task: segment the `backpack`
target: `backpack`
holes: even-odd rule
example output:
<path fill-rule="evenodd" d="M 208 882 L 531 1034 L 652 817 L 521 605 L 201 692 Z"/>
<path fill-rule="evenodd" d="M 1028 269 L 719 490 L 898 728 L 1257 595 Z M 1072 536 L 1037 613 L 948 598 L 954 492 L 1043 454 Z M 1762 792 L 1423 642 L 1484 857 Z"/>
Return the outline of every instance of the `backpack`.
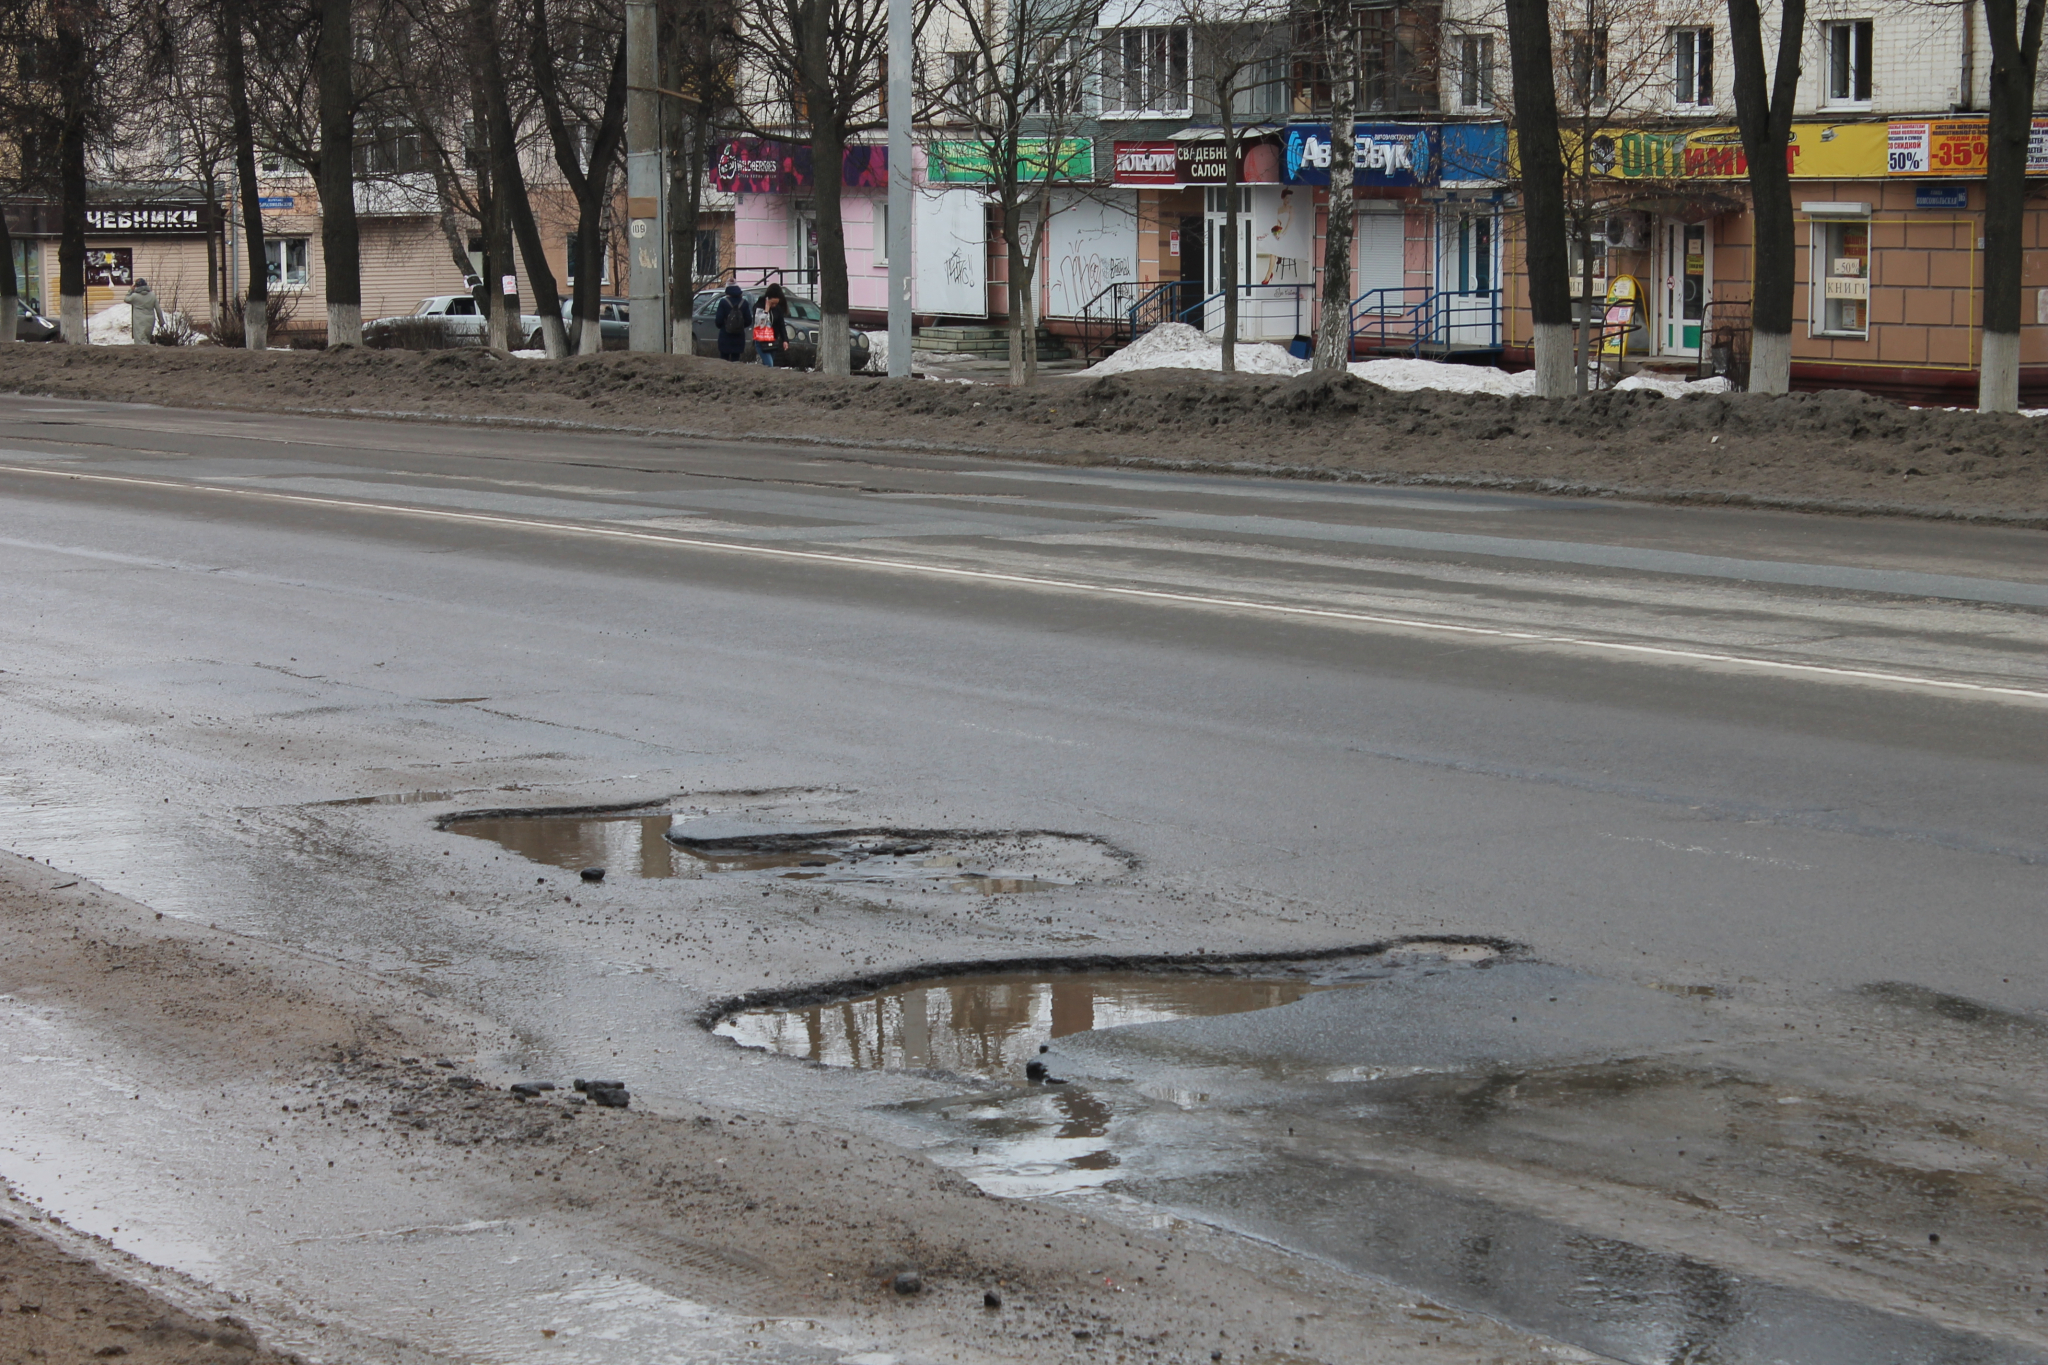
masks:
<path fill-rule="evenodd" d="M 726 335 L 736 337 L 744 337 L 747 331 L 745 314 L 746 310 L 743 299 L 738 301 L 727 299 L 721 305 L 724 315 L 719 325 L 722 332 Z"/>

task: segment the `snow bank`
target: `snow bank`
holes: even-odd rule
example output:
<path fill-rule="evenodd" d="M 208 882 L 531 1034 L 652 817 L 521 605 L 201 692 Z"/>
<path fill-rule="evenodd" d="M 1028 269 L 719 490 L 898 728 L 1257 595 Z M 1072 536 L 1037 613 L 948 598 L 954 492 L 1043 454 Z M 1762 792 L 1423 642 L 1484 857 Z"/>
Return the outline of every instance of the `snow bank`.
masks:
<path fill-rule="evenodd" d="M 94 345 L 134 345 L 132 333 L 132 307 L 125 303 L 116 303 L 102 310 L 87 320 L 88 343 Z"/>
<path fill-rule="evenodd" d="M 1425 389 L 1465 393 L 1482 393 L 1504 396 L 1528 395 L 1534 392 L 1534 371 L 1511 374 L 1497 368 L 1406 358 L 1382 358 L 1350 364 L 1348 370 L 1355 377 L 1391 390 L 1406 391 Z"/>
<path fill-rule="evenodd" d="M 1166 322 L 1082 373 L 1097 376 L 1153 369 L 1186 369 L 1222 372 L 1222 345 L 1190 324 Z M 1293 375 L 1308 371 L 1310 362 L 1290 356 L 1282 347 L 1268 343 L 1239 342 L 1236 351 L 1237 372 L 1250 374 Z"/>
<path fill-rule="evenodd" d="M 1638 390 L 1656 392 L 1670 398 L 1679 398 L 1695 395 L 1724 393 L 1732 391 L 1732 385 L 1726 377 L 1714 376 L 1695 381 L 1639 373 L 1622 380 L 1613 386 L 1615 391 L 1633 391 Z"/>

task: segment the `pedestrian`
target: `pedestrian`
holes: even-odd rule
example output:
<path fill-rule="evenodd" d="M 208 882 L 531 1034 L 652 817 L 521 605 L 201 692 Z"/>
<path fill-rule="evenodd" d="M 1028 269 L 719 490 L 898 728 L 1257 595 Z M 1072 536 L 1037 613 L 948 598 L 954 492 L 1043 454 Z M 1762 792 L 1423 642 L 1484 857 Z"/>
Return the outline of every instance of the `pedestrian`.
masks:
<path fill-rule="evenodd" d="M 759 305 L 754 309 L 752 334 L 758 358 L 763 366 L 774 367 L 786 363 L 788 345 L 787 324 L 787 303 L 779 284 L 769 284 Z"/>
<path fill-rule="evenodd" d="M 747 305 L 740 287 L 735 283 L 729 283 L 718 306 L 715 318 L 719 354 L 722 359 L 735 362 L 743 359 L 747 338 L 753 323 L 753 310 Z"/>
<path fill-rule="evenodd" d="M 160 310 L 157 298 L 146 280 L 138 279 L 123 301 L 131 307 L 131 338 L 134 345 L 146 345 L 151 343 Z"/>

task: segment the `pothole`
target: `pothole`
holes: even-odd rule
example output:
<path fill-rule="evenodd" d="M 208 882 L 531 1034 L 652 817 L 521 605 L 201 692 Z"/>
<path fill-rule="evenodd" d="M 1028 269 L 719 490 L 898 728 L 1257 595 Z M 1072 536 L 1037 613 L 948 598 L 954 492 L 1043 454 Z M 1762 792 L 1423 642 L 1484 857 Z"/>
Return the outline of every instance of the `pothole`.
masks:
<path fill-rule="evenodd" d="M 1507 945 L 1476 941 L 1412 940 L 1382 947 L 1351 948 L 1304 957 L 1164 958 L 1054 962 L 913 975 L 882 982 L 848 983 L 764 999 L 731 1001 L 710 1014 L 711 1031 L 744 1046 L 812 1062 L 861 1069 L 928 1069 L 989 1078 L 1019 1079 L 1043 1045 L 1070 1036 L 1125 1026 L 1242 1014 L 1291 1004 L 1309 995 L 1379 980 L 1391 971 L 1441 964 L 1475 968 L 1502 957 Z"/>
<path fill-rule="evenodd" d="M 868 828 L 807 830 L 749 828 L 729 821 L 679 820 L 666 810 L 641 807 L 626 809 L 522 812 L 492 811 L 455 814 L 437 823 L 448 832 L 489 841 L 537 864 L 569 870 L 603 867 L 608 876 L 645 879 L 710 877 L 794 881 L 828 885 L 991 896 L 1042 892 L 1110 879 L 1130 871 L 1136 860 L 1095 836 L 1042 830 L 980 831 L 950 829 Z"/>
<path fill-rule="evenodd" d="M 1091 1030 L 1175 1019 L 1229 1015 L 1289 1004 L 1312 992 L 1337 988 L 1305 981 L 1108 971 L 988 973 L 903 983 L 858 998 L 794 1007 L 745 1010 L 717 1022 L 713 1031 L 744 1046 L 823 1064 L 868 1069 L 932 1069 L 989 1077 L 1018 1077 L 1042 1043 Z"/>

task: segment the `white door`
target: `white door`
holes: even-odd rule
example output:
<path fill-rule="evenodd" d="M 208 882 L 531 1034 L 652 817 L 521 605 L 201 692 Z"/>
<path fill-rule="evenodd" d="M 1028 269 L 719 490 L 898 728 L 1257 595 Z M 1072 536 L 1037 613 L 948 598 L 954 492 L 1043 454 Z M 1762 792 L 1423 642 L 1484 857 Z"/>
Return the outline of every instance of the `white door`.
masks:
<path fill-rule="evenodd" d="M 1406 285 L 1405 266 L 1405 215 L 1398 204 L 1390 206 L 1391 211 L 1376 210 L 1368 201 L 1359 204 L 1355 222 L 1355 299 L 1378 290 L 1400 290 Z M 1372 306 L 1378 306 L 1382 299 L 1391 308 L 1401 308 L 1404 297 L 1411 304 L 1415 299 L 1396 293 L 1388 293 L 1374 298 Z"/>
<path fill-rule="evenodd" d="M 1664 355 L 1698 356 L 1707 303 L 1711 297 L 1711 246 L 1707 223 L 1690 224 L 1665 219 L 1660 223 L 1657 294 L 1659 350 Z"/>
<path fill-rule="evenodd" d="M 1496 212 L 1488 205 L 1446 205 L 1439 214 L 1440 236 L 1437 263 L 1437 290 L 1440 294 L 1442 335 L 1437 339 L 1460 345 L 1491 345 L 1499 342 L 1496 287 L 1499 279 L 1499 227 Z"/>
<path fill-rule="evenodd" d="M 1204 247 L 1205 251 L 1203 328 L 1212 335 L 1220 335 L 1223 324 L 1223 244 L 1227 237 L 1228 217 L 1224 188 L 1205 189 Z M 1255 281 L 1252 262 L 1253 218 L 1250 190 L 1240 186 L 1237 220 L 1237 282 L 1241 287 Z M 1239 289 L 1239 339 L 1252 339 L 1262 334 L 1257 322 L 1259 310 L 1254 306 L 1260 291 Z"/>

